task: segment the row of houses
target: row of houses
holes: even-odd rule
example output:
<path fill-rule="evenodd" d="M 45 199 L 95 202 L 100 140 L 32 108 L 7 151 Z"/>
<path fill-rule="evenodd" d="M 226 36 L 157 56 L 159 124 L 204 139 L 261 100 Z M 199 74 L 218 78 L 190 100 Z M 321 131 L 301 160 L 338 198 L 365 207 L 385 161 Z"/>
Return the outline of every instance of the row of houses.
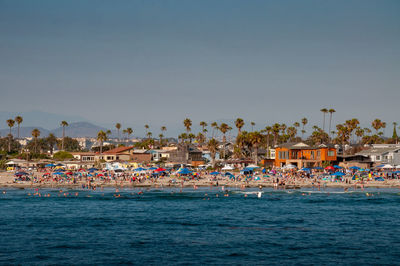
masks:
<path fill-rule="evenodd" d="M 133 161 L 139 163 L 162 162 L 167 162 L 173 164 L 189 164 L 193 166 L 197 166 L 205 163 L 204 155 L 202 151 L 192 145 L 178 145 L 174 147 L 164 147 L 161 149 L 153 149 L 149 150 L 141 149 L 137 149 L 132 146 L 126 147 L 119 147 L 102 153 L 102 154 L 91 152 L 71 152 L 75 159 L 84 162 L 90 162 L 103 161 L 107 162 L 122 161 Z"/>

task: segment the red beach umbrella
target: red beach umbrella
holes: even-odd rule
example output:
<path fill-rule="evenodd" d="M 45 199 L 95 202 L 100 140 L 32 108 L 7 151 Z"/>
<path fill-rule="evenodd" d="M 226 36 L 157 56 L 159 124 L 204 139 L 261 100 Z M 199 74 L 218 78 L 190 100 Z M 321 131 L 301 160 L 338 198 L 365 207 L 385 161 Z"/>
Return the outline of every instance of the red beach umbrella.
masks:
<path fill-rule="evenodd" d="M 159 168 L 154 171 L 158 172 L 162 172 L 167 170 L 163 168 Z"/>
<path fill-rule="evenodd" d="M 332 166 L 329 166 L 324 169 L 326 170 L 334 170 L 336 169 Z"/>

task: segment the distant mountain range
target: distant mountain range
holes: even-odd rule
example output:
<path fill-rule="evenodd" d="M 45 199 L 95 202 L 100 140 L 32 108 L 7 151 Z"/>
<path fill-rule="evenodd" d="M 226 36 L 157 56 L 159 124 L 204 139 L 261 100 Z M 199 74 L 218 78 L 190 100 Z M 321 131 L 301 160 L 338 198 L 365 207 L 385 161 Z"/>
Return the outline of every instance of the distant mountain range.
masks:
<path fill-rule="evenodd" d="M 65 135 L 71 137 L 75 138 L 80 137 L 96 137 L 99 130 L 106 131 L 108 129 L 98 126 L 97 126 L 88 122 L 75 122 L 69 124 L 69 126 L 65 128 Z M 41 137 L 45 137 L 52 133 L 57 137 L 62 137 L 62 127 L 58 127 L 52 130 L 50 130 L 40 127 L 26 127 L 20 126 L 20 137 L 32 137 L 31 133 L 34 128 L 39 129 L 41 133 Z M 0 135 L 3 137 L 9 134 L 9 129 L 0 129 Z M 13 136 L 17 136 L 17 124 L 12 129 Z M 112 136 L 115 136 L 116 134 L 114 131 Z"/>

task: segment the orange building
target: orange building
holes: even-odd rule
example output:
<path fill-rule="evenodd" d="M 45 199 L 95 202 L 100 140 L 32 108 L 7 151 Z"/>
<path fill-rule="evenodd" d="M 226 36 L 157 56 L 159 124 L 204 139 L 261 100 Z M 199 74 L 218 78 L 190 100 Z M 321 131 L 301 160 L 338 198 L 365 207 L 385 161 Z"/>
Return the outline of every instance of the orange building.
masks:
<path fill-rule="evenodd" d="M 276 147 L 275 164 L 276 167 L 282 167 L 290 164 L 299 167 L 297 168 L 322 166 L 323 162 L 327 162 L 336 161 L 337 157 L 336 150 L 333 146 L 330 146 L 323 144 L 313 147 L 301 142 L 296 144 L 292 143 L 288 143 L 280 145 Z"/>

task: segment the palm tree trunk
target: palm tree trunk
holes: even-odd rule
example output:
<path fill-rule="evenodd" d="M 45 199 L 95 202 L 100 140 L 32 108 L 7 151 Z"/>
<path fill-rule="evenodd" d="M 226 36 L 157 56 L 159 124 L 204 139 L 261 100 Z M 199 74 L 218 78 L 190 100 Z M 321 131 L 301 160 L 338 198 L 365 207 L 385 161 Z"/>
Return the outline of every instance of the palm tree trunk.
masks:
<path fill-rule="evenodd" d="M 8 145 L 8 151 L 10 154 L 11 150 L 11 135 L 12 137 L 11 132 L 11 126 L 10 128 L 9 138 Z"/>
<path fill-rule="evenodd" d="M 328 137 L 329 136 L 331 135 L 331 125 L 332 117 L 332 113 L 330 113 L 329 127 Z"/>
<path fill-rule="evenodd" d="M 18 124 L 18 128 L 17 137 L 19 140 L 20 136 L 20 124 Z"/>
<path fill-rule="evenodd" d="M 267 159 L 271 158 L 270 157 L 269 150 L 269 134 L 268 132 L 267 139 Z"/>
<path fill-rule="evenodd" d="M 63 126 L 62 142 L 62 150 L 64 150 L 64 145 L 65 131 L 65 127 Z"/>
<path fill-rule="evenodd" d="M 255 165 L 258 165 L 258 146 L 257 144 L 254 148 L 254 153 Z"/>

